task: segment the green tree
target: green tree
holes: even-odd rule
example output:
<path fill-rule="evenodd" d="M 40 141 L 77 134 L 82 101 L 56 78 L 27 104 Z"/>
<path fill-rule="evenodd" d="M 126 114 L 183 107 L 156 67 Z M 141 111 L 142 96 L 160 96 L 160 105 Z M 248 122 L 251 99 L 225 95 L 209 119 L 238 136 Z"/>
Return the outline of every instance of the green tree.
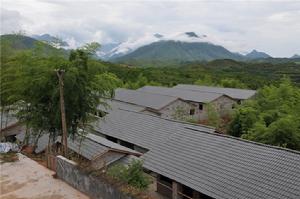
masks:
<path fill-rule="evenodd" d="M 229 134 L 236 136 L 242 136 L 243 138 L 259 142 L 293 149 L 300 150 L 300 89 L 292 84 L 288 78 L 283 78 L 278 86 L 270 85 L 271 86 L 266 86 L 259 90 L 256 98 L 245 103 L 237 108 L 234 118 L 230 126 Z"/>
<path fill-rule="evenodd" d="M 127 166 L 120 164 L 110 167 L 108 171 L 108 175 L 123 182 L 126 182 L 127 184 L 139 189 L 143 190 L 147 188 L 150 184 L 151 183 L 150 179 L 143 171 L 143 162 L 139 160 L 134 160 Z"/>
<path fill-rule="evenodd" d="M 90 57 L 86 51 L 79 49 L 71 52 L 68 61 L 62 57 L 48 57 L 32 56 L 32 54 L 25 54 L 20 57 L 11 59 L 11 62 L 5 64 L 6 70 L 5 75 L 1 75 L 6 81 L 5 89 L 1 93 L 5 94 L 5 99 L 14 99 L 9 102 L 17 107 L 17 116 L 20 121 L 25 123 L 35 132 L 49 133 L 53 139 L 57 136 L 61 134 L 61 121 L 59 101 L 59 94 L 58 79 L 55 70 L 58 68 L 65 70 L 64 81 L 64 94 L 66 114 L 67 128 L 69 134 L 76 134 L 78 127 L 83 126 L 87 123 L 90 118 L 90 114 L 95 112 L 96 108 L 103 98 L 110 98 L 113 94 L 114 88 L 119 86 L 121 81 L 114 75 L 109 73 L 95 73 L 95 67 L 91 72 L 89 69 L 89 61 Z"/>
<path fill-rule="evenodd" d="M 220 81 L 220 86 L 230 88 L 247 88 L 247 86 L 243 83 L 238 80 L 238 79 L 229 78 L 225 78 Z"/>
<path fill-rule="evenodd" d="M 206 104 L 205 107 L 207 111 L 207 115 L 208 125 L 213 126 L 217 128 L 219 128 L 221 123 L 221 119 L 220 115 L 216 109 L 213 105 L 214 104 Z"/>
<path fill-rule="evenodd" d="M 216 85 L 211 76 L 209 75 L 204 75 L 203 78 L 199 79 L 194 82 L 195 85 L 199 85 L 212 86 Z"/>

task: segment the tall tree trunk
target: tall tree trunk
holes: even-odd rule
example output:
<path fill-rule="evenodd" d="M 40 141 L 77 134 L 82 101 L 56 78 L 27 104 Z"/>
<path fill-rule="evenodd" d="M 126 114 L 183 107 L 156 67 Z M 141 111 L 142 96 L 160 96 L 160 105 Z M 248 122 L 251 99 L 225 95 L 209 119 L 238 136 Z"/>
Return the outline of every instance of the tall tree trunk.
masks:
<path fill-rule="evenodd" d="M 1 121 L 0 122 L 1 122 L 0 126 L 1 124 L 0 133 L 0 143 L 2 141 L 4 136 L 3 135 L 3 131 L 2 133 L 3 124 L 2 126 L 3 122 L 4 109 L 5 108 L 1 107 Z"/>
<path fill-rule="evenodd" d="M 67 139 L 67 127 L 65 113 L 64 98 L 64 94 L 63 85 L 64 87 L 63 80 L 64 70 L 56 70 L 59 81 L 60 100 L 61 115 L 62 125 L 62 136 L 64 152 L 64 156 L 67 157 L 68 152 Z"/>

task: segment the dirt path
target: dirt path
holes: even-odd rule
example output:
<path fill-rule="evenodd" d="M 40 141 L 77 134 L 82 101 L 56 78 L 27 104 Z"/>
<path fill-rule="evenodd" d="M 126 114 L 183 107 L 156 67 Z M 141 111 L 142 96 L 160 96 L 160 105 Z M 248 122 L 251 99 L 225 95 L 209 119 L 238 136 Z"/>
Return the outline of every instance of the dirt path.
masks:
<path fill-rule="evenodd" d="M 73 188 L 64 182 L 58 179 L 54 179 L 52 176 L 54 172 L 44 167 L 36 162 L 21 154 L 18 154 L 19 158 L 19 161 L 0 164 L 0 198 L 3 199 L 63 199 L 88 199 L 88 197 L 82 193 Z"/>

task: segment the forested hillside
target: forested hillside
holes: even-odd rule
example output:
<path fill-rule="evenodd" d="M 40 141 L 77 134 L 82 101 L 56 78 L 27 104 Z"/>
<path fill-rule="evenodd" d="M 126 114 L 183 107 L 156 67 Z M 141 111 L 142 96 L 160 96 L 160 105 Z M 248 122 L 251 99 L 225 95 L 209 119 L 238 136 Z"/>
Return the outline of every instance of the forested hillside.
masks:
<path fill-rule="evenodd" d="M 126 83 L 132 83 L 140 80 L 167 86 L 172 86 L 179 83 L 192 84 L 201 79 L 204 84 L 213 85 L 218 85 L 224 79 L 234 79 L 242 83 L 247 87 L 253 89 L 258 89 L 264 85 L 273 83 L 276 84 L 281 77 L 286 76 L 290 77 L 295 84 L 300 85 L 300 65 L 293 62 L 275 64 L 266 62 L 262 63 L 239 62 L 232 60 L 215 60 L 210 62 L 196 62 L 184 63 L 177 67 L 146 68 L 130 67 L 106 62 L 105 65 L 109 66 L 108 70 L 114 73 Z M 237 87 L 233 85 L 227 85 L 230 86 Z"/>
<path fill-rule="evenodd" d="M 43 126 L 51 121 L 59 125 L 59 114 L 57 115 L 57 90 L 58 83 L 55 69 L 60 68 L 66 69 L 66 101 L 67 113 L 72 114 L 73 106 L 80 110 L 89 111 L 95 109 L 95 103 L 90 107 L 85 108 L 77 105 L 82 103 L 80 99 L 84 95 L 76 86 L 83 86 L 88 90 L 92 88 L 105 91 L 118 87 L 125 87 L 135 89 L 147 85 L 156 85 L 171 86 L 181 83 L 188 84 L 211 85 L 229 87 L 259 89 L 258 94 L 256 98 L 238 107 L 226 121 L 227 125 L 221 127 L 232 135 L 264 143 L 300 150 L 299 142 L 300 138 L 300 88 L 300 65 L 294 62 L 276 63 L 239 62 L 228 59 L 224 60 L 216 60 L 209 62 L 190 62 L 182 63 L 177 67 L 145 68 L 116 64 L 95 59 L 89 52 L 93 45 L 85 45 L 81 50 L 73 51 L 69 57 L 68 52 L 61 49 L 57 49 L 27 37 L 16 35 L 1 38 L 1 107 L 10 107 L 23 100 L 36 105 L 35 109 L 30 112 L 20 113 L 22 118 L 35 115 L 32 125 Z M 43 114 L 52 115 L 55 121 L 40 120 Z M 74 114 L 70 121 L 76 121 Z M 41 113 L 39 107 L 44 107 Z M 49 109 L 48 105 L 55 108 Z"/>

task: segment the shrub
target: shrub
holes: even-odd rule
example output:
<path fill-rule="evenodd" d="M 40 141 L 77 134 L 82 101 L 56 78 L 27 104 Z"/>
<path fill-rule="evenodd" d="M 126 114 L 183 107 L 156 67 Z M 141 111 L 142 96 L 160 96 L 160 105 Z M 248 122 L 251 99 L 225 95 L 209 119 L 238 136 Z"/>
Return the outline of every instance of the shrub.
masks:
<path fill-rule="evenodd" d="M 134 160 L 127 166 L 126 166 L 122 164 L 115 165 L 109 168 L 107 174 L 115 179 L 119 180 L 128 184 L 136 188 L 143 190 L 147 189 L 151 182 L 150 178 L 143 172 L 143 167 L 142 169 L 143 162 L 139 160 Z"/>

